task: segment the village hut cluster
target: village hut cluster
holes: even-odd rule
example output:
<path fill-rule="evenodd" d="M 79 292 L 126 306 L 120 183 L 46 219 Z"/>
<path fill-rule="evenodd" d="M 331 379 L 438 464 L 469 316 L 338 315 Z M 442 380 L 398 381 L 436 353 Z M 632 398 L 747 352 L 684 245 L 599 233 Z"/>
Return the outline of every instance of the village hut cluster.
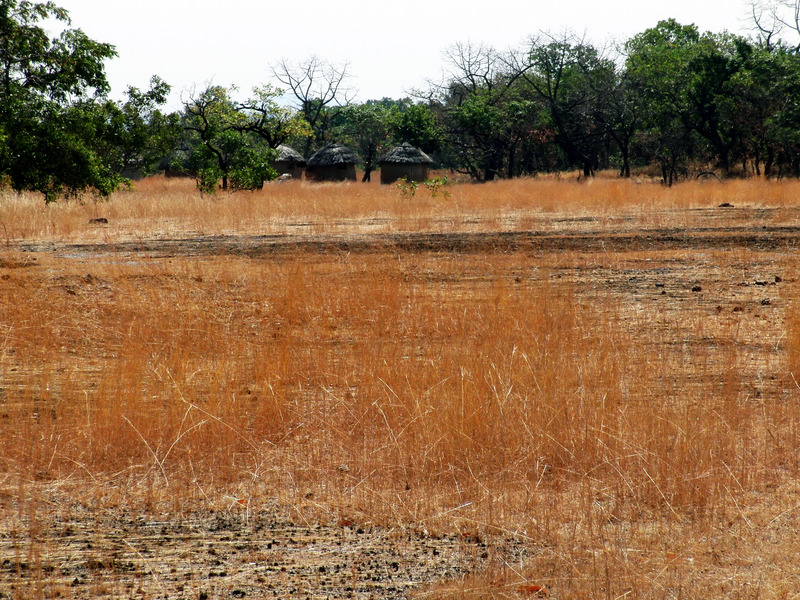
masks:
<path fill-rule="evenodd" d="M 278 147 L 279 155 L 273 166 L 283 179 L 299 179 L 303 177 L 310 181 L 356 181 L 356 165 L 359 161 L 358 156 L 349 148 L 341 144 L 333 143 L 325 146 L 311 155 L 306 161 L 298 151 L 284 144 Z M 390 184 L 402 178 L 412 181 L 423 181 L 428 179 L 428 171 L 433 161 L 428 155 L 405 141 L 379 158 L 378 163 L 380 167 L 382 184 Z"/>

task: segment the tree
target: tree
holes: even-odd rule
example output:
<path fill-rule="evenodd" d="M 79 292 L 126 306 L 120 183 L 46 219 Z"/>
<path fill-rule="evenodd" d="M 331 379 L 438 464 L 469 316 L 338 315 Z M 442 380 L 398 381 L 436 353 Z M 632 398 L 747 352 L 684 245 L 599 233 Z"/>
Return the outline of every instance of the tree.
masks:
<path fill-rule="evenodd" d="M 619 152 L 620 176 L 626 178 L 631 177 L 631 157 L 633 142 L 643 123 L 643 115 L 642 98 L 634 89 L 626 73 L 615 73 L 613 83 L 603 96 L 602 101 L 595 105 L 593 112 L 594 119 L 602 125 L 607 135 L 615 144 Z"/>
<path fill-rule="evenodd" d="M 334 65 L 323 60 L 315 55 L 296 65 L 283 60 L 271 67 L 274 77 L 291 92 L 299 104 L 298 108 L 313 131 L 314 136 L 307 139 L 303 152 L 308 157 L 314 144 L 323 145 L 328 141 L 328 135 L 332 127 L 332 122 L 335 112 L 332 108 L 343 106 L 350 103 L 349 91 L 344 85 L 348 75 L 349 64 Z"/>
<path fill-rule="evenodd" d="M 440 150 L 444 142 L 444 134 L 430 103 L 412 103 L 408 100 L 397 102 L 387 116 L 392 140 L 395 143 L 407 142 L 429 154 L 435 154 Z"/>
<path fill-rule="evenodd" d="M 93 145 L 93 129 L 81 103 L 93 97 L 102 97 L 109 89 L 104 70 L 104 61 L 117 55 L 114 46 L 93 41 L 80 30 L 70 29 L 69 13 L 52 2 L 40 3 L 12 0 L 0 0 L 0 139 L 0 175 L 17 191 L 27 190 L 41 192 L 48 203 L 63 195 L 76 195 L 90 188 L 105 196 L 117 189 L 123 180 L 98 154 Z M 50 19 L 68 26 L 58 37 L 51 39 L 39 23 Z"/>
<path fill-rule="evenodd" d="M 259 189 L 265 181 L 278 177 L 271 164 L 278 154 L 264 140 L 261 136 L 251 131 L 249 117 L 231 97 L 231 89 L 220 86 L 209 86 L 201 93 L 192 95 L 184 103 L 183 127 L 193 135 L 188 139 L 190 151 L 185 161 L 186 166 L 198 173 L 198 184 L 201 190 L 210 192 L 215 189 L 217 181 L 221 179 L 223 190 L 229 190 L 229 182 L 234 189 Z"/>
<path fill-rule="evenodd" d="M 523 73 L 509 68 L 510 60 L 487 45 L 457 44 L 447 50 L 445 55 L 449 66 L 449 79 L 434 92 L 441 107 L 440 111 L 451 149 L 445 156 L 445 164 L 468 174 L 477 181 L 485 181 L 514 175 L 515 154 L 520 144 L 531 132 L 528 122 L 534 105 L 519 92 L 518 80 Z M 435 127 L 427 127 L 421 130 L 436 132 Z"/>
<path fill-rule="evenodd" d="M 751 0 L 750 5 L 753 22 L 759 43 L 770 50 L 787 36 L 795 38 L 793 46 L 787 42 L 793 49 L 795 53 L 800 52 L 800 43 L 797 39 L 800 34 L 800 0 Z"/>
<path fill-rule="evenodd" d="M 735 79 L 736 95 L 728 100 L 728 108 L 741 122 L 745 132 L 744 147 L 748 157 L 752 159 L 755 173 L 761 174 L 760 164 L 763 160 L 765 177 L 771 177 L 776 173 L 781 176 L 787 166 L 794 176 L 800 176 L 800 118 L 798 107 L 800 102 L 800 0 L 753 0 L 751 4 L 754 27 L 757 32 L 757 43 L 752 45 L 743 71 L 737 74 Z"/>
<path fill-rule="evenodd" d="M 753 51 L 753 45 L 746 39 L 728 34 L 699 33 L 695 26 L 685 26 L 669 19 L 633 38 L 627 44 L 627 68 L 629 76 L 644 99 L 645 111 L 653 128 L 664 130 L 667 139 L 689 139 L 688 135 L 675 136 L 675 128 L 681 126 L 704 142 L 711 158 L 724 173 L 728 173 L 743 145 L 742 140 L 746 133 L 737 115 L 731 109 L 731 98 L 740 93 L 739 76 L 747 70 Z"/>
<path fill-rule="evenodd" d="M 690 108 L 687 95 L 690 65 L 696 47 L 700 39 L 699 31 L 694 25 L 684 26 L 673 20 L 659 22 L 655 28 L 651 28 L 631 38 L 626 44 L 626 75 L 635 91 L 642 99 L 644 117 L 643 130 L 639 140 L 639 146 L 649 160 L 655 160 L 661 165 L 664 183 L 671 184 L 692 154 L 694 140 L 691 127 Z"/>
<path fill-rule="evenodd" d="M 361 182 L 367 182 L 371 180 L 371 173 L 376 167 L 378 157 L 387 150 L 390 142 L 390 130 L 389 117 L 392 111 L 382 104 L 374 102 L 368 102 L 363 104 L 352 104 L 343 108 L 340 114 L 342 122 L 339 129 L 346 143 L 356 149 L 363 162 L 364 172 Z"/>
<path fill-rule="evenodd" d="M 541 38 L 532 38 L 525 56 L 516 63 L 516 68 L 534 95 L 544 102 L 548 127 L 555 132 L 554 140 L 564 153 L 569 164 L 581 167 L 585 177 L 590 176 L 598 165 L 600 155 L 604 146 L 607 130 L 597 118 L 599 109 L 614 89 L 615 77 L 615 67 L 612 61 L 602 56 L 596 48 L 570 34 L 557 38 L 548 35 Z"/>
<path fill-rule="evenodd" d="M 179 114 L 164 114 L 157 108 L 165 103 L 171 87 L 158 77 L 153 75 L 148 91 L 142 91 L 135 87 L 128 87 L 126 102 L 106 100 L 101 102 L 88 101 L 83 104 L 86 111 L 93 114 L 97 122 L 96 144 L 99 152 L 108 165 L 117 173 L 128 176 L 154 174 L 163 159 L 171 153 L 178 145 L 182 129 Z"/>
<path fill-rule="evenodd" d="M 742 122 L 742 126 L 750 135 L 746 138 L 758 173 L 758 162 L 763 158 L 765 176 L 784 175 L 787 167 L 791 176 L 800 177 L 800 56 L 794 50 L 779 44 L 769 50 L 762 48 L 757 49 L 751 58 L 754 64 L 740 79 L 740 93 L 731 109 Z"/>
<path fill-rule="evenodd" d="M 246 117 L 239 130 L 250 132 L 262 138 L 270 148 L 276 149 L 282 144 L 293 138 L 309 138 L 313 133 L 308 123 L 302 115 L 288 108 L 279 105 L 276 99 L 283 95 L 283 90 L 269 85 L 254 88 L 252 97 L 246 101 L 238 104 L 237 110 L 243 113 Z"/>

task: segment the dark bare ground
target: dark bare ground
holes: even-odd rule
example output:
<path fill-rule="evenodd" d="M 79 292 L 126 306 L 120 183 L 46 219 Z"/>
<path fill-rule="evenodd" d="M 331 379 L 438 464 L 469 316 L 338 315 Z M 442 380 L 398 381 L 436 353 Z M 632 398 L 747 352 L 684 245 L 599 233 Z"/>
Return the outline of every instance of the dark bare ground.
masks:
<path fill-rule="evenodd" d="M 194 237 L 182 239 L 171 238 L 124 242 L 113 244 L 70 244 L 36 243 L 20 244 L 20 250 L 31 252 L 55 252 L 68 255 L 116 254 L 124 256 L 134 255 L 144 257 L 231 255 L 254 257 L 262 257 L 289 252 L 305 251 L 351 253 L 393 253 L 445 252 L 464 253 L 509 252 L 547 253 L 554 252 L 602 252 L 722 249 L 742 248 L 759 251 L 778 251 L 796 248 L 800 242 L 800 226 L 762 226 L 759 227 L 675 229 L 669 228 L 632 231 L 613 231 L 603 230 L 575 233 L 517 232 L 457 233 L 406 233 L 353 236 L 296 236 L 274 235 L 238 236 L 223 235 Z"/>
<path fill-rule="evenodd" d="M 0 598 L 21 598 L 50 595 L 65 598 L 262 598 L 290 596 L 300 598 L 405 598 L 413 589 L 440 579 L 473 572 L 494 561 L 502 562 L 534 551 L 522 542 L 428 535 L 421 531 L 362 528 L 355 524 L 303 525 L 266 515 L 209 514 L 164 521 L 117 513 L 96 513 L 76 510 L 67 517 L 36 525 L 24 517 L 0 524 Z M 0 269 L 24 268 L 34 264 L 38 252 L 85 261 L 111 257 L 133 260 L 181 256 L 237 255 L 266 260 L 290 252 L 401 254 L 522 252 L 529 257 L 531 272 L 547 260 L 548 277 L 573 282 L 581 294 L 606 293 L 628 312 L 629 327 L 634 333 L 652 337 L 652 352 L 664 354 L 672 346 L 694 346 L 713 359 L 713 349 L 734 342 L 754 358 L 745 377 L 751 377 L 754 397 L 781 391 L 768 359 L 778 351 L 776 341 L 758 332 L 775 331 L 785 308 L 783 287 L 795 277 L 785 270 L 786 257 L 795 254 L 800 243 L 800 226 L 761 224 L 758 215 L 747 215 L 741 226 L 718 226 L 715 221 L 722 211 L 711 210 L 697 216 L 698 226 L 685 228 L 605 228 L 592 222 L 565 222 L 559 230 L 485 233 L 414 233 L 342 236 L 214 236 L 133 241 L 113 244 L 21 243 L 16 248 L 32 258 L 0 262 Z M 752 329 L 735 340 L 709 336 L 694 328 L 699 319 L 739 319 L 742 329 Z M 518 285 L 535 284 L 532 273 L 505 274 Z M 723 265 L 707 254 L 714 252 L 732 253 Z M 697 373 L 698 386 L 710 374 Z M 573 260 L 577 254 L 588 258 L 578 264 Z M 647 318 L 637 317 L 645 307 Z"/>
<path fill-rule="evenodd" d="M 4 527 L 0 533 L 0 598 L 26 598 L 36 594 L 38 581 L 46 580 L 47 594 L 63 598 L 258 598 L 281 597 L 316 598 L 404 598 L 410 590 L 424 583 L 474 570 L 489 559 L 489 547 L 478 538 L 428 536 L 425 532 L 361 527 L 354 524 L 320 525 L 300 525 L 266 515 L 248 518 L 230 513 L 194 515 L 190 519 L 161 521 L 128 514 L 75 512 L 72 518 L 53 520 L 32 535 Z M 510 542 L 505 554 L 521 552 L 521 545 Z"/>

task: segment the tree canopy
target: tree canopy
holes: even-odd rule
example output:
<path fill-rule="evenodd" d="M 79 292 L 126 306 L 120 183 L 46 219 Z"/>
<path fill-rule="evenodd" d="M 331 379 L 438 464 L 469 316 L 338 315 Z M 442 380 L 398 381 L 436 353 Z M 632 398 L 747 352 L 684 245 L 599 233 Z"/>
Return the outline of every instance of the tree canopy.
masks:
<path fill-rule="evenodd" d="M 176 141 L 179 132 L 176 120 L 160 113 L 157 107 L 165 102 L 170 86 L 155 77 L 148 92 L 129 87 L 127 102 L 108 101 L 109 86 L 106 79 L 104 62 L 117 54 L 114 46 L 92 40 L 79 29 L 73 29 L 67 11 L 51 2 L 39 3 L 14 0 L 0 0 L 0 170 L 0 178 L 17 191 L 28 190 L 42 193 L 48 203 L 62 196 L 75 196 L 89 189 L 106 197 L 126 181 L 124 174 L 132 171 L 149 172 Z M 64 27 L 56 37 L 50 37 L 42 25 L 49 20 Z"/>

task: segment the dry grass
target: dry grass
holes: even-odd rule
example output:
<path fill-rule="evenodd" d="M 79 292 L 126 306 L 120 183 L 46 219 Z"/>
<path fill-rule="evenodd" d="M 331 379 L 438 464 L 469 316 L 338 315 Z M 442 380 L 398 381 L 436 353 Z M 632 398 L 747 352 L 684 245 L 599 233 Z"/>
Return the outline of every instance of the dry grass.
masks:
<path fill-rule="evenodd" d="M 299 181 L 267 185 L 263 191 L 200 197 L 191 180 L 156 177 L 134 183 L 133 191 L 117 193 L 111 202 L 59 203 L 43 209 L 39 197 L 3 194 L 0 204 L 0 241 L 51 241 L 112 242 L 178 235 L 268 234 L 285 235 L 341 234 L 414 231 L 507 231 L 563 227 L 552 215 L 616 219 L 638 226 L 686 226 L 685 210 L 712 207 L 727 202 L 737 207 L 771 208 L 770 223 L 797 223 L 795 208 L 800 188 L 799 182 L 767 182 L 753 179 L 725 182 L 695 182 L 669 187 L 630 180 L 600 178 L 587 182 L 551 178 L 506 180 L 482 185 L 456 184 L 448 187 L 449 196 L 433 197 L 422 187 L 414 198 L 402 195 L 395 187 L 372 184 L 311 184 Z M 108 217 L 110 226 L 99 228 L 88 223 L 90 218 Z"/>
<path fill-rule="evenodd" d="M 460 254 L 435 252 L 287 253 L 265 258 L 221 256 L 150 258 L 112 252 L 98 256 L 19 252 L 20 244 L 107 241 L 222 235 L 336 236 L 391 232 L 550 231 L 616 233 L 697 224 L 696 210 L 726 202 L 749 209 L 702 222 L 722 229 L 797 224 L 797 184 L 748 181 L 663 187 L 601 178 L 590 184 L 551 180 L 518 180 L 478 186 L 455 185 L 450 198 L 404 197 L 392 187 L 292 183 L 253 193 L 200 199 L 187 182 L 154 178 L 104 204 L 65 203 L 45 208 L 37 199 L 4 196 L 0 211 L 7 246 L 0 251 L 0 501 L 7 516 L 68 510 L 73 504 L 182 515 L 205 509 L 257 512 L 276 505 L 299 518 L 333 523 L 342 519 L 483 537 L 495 544 L 491 569 L 476 577 L 435 587 L 425 595 L 459 598 L 556 595 L 562 598 L 792 598 L 800 594 L 798 487 L 800 343 L 795 254 L 736 250 L 613 253 L 496 251 Z M 711 304 L 636 298 L 629 283 L 636 274 L 671 270 L 683 277 L 722 281 Z M 756 296 L 723 296 L 724 281 L 747 281 L 781 272 L 769 313 Z M 502 550 L 511 539 L 527 548 L 515 563 Z M 108 228 L 86 223 L 95 215 L 109 218 Z"/>

